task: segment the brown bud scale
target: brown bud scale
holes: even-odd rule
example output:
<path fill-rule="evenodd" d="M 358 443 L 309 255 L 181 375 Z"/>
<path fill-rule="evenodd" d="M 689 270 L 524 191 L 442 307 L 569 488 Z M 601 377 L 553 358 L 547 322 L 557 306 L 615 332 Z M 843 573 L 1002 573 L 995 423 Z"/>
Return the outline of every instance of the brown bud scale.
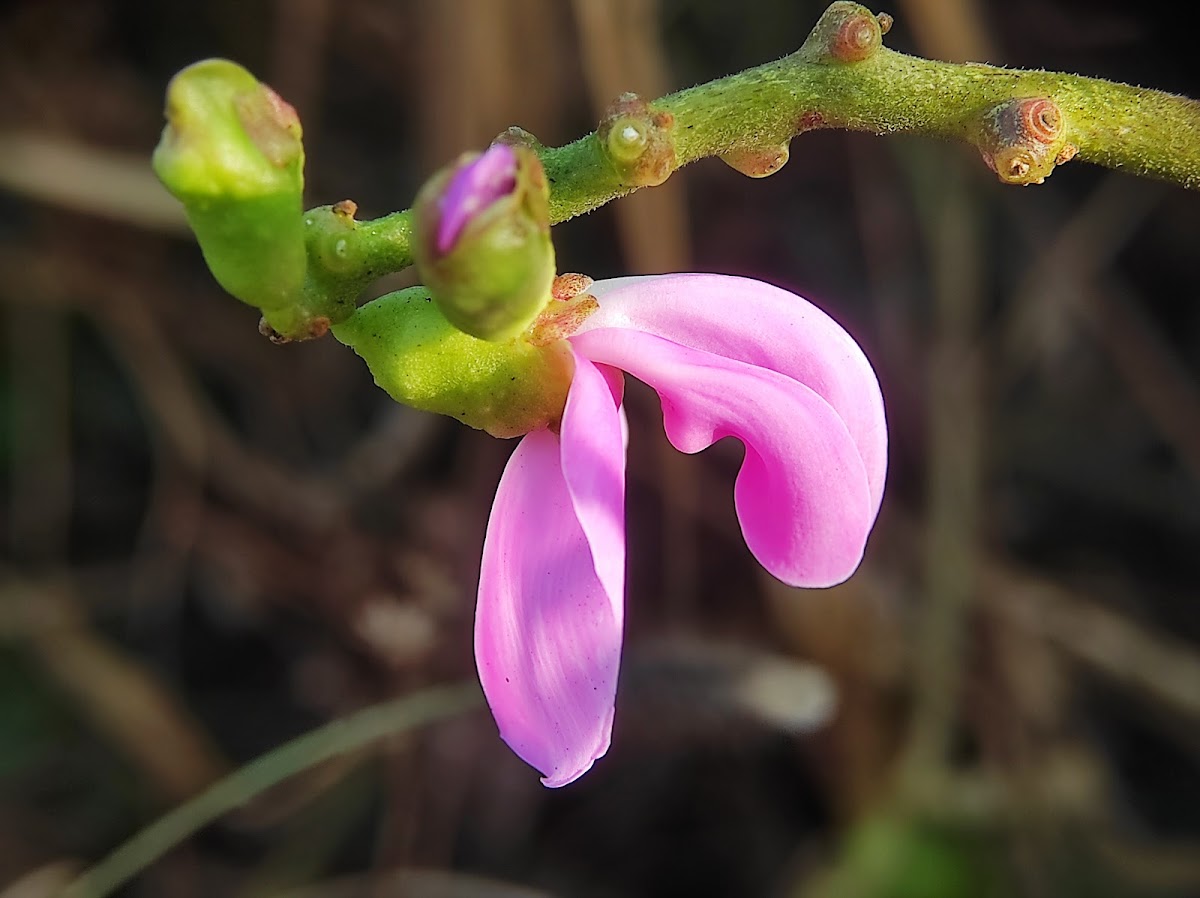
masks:
<path fill-rule="evenodd" d="M 1033 139 L 1046 144 L 1052 143 L 1060 134 L 1062 126 L 1062 117 L 1056 102 L 1047 98 L 1038 98 L 1024 101 L 1021 106 L 1022 122 L 1026 131 Z"/>
<path fill-rule="evenodd" d="M 1056 164 L 1063 164 L 1074 158 L 1078 152 L 1078 147 L 1072 144 L 1066 144 L 1058 153 L 1055 160 Z"/>
<path fill-rule="evenodd" d="M 855 62 L 868 58 L 881 44 L 881 27 L 875 16 L 859 14 L 847 17 L 838 28 L 830 45 L 830 51 L 836 59 L 846 62 Z"/>
<path fill-rule="evenodd" d="M 575 333 L 587 318 L 599 310 L 599 301 L 593 296 L 585 292 L 560 302 L 548 305 L 538 316 L 527 331 L 525 338 L 532 346 L 546 346 L 568 337 Z"/>
<path fill-rule="evenodd" d="M 577 273 L 564 273 L 555 277 L 551 289 L 551 295 L 555 300 L 564 301 L 568 300 L 583 292 L 594 283 L 593 279 L 585 274 Z"/>
<path fill-rule="evenodd" d="M 1071 158 L 1076 151 L 1065 142 L 1065 119 L 1059 106 L 1053 99 L 1045 97 L 1012 98 L 991 109 L 983 118 L 979 148 L 986 162 L 1003 182 L 1013 184 L 1039 184 L 1050 174 L 1056 165 Z"/>
<path fill-rule="evenodd" d="M 239 120 L 251 140 L 270 163 L 277 168 L 284 168 L 293 163 L 302 153 L 300 122 L 295 109 L 267 85 L 261 85 L 261 90 L 244 92 L 234 97 L 234 105 Z"/>

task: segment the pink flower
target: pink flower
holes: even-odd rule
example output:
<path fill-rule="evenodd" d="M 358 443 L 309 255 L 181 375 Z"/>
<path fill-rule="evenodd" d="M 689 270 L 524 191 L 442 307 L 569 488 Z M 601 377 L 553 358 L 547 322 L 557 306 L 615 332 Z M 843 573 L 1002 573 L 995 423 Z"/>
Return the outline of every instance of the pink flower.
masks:
<path fill-rule="evenodd" d="M 667 436 L 678 450 L 692 454 L 729 435 L 743 441 L 746 452 L 733 494 L 746 545 L 771 574 L 794 586 L 827 587 L 848 578 L 858 565 L 881 501 L 886 465 L 886 430 L 882 400 L 873 370 L 854 340 L 823 312 L 799 297 L 758 281 L 715 275 L 691 274 L 609 280 L 589 287 L 600 306 L 569 339 L 576 366 L 559 432 L 541 429 L 524 436 L 505 468 L 493 506 L 484 547 L 475 626 L 475 649 L 480 679 L 503 738 L 522 759 L 542 772 L 545 786 L 558 787 L 580 778 L 609 747 L 622 640 L 625 554 L 624 502 L 626 429 L 622 404 L 622 370 L 652 386 L 660 397 Z"/>

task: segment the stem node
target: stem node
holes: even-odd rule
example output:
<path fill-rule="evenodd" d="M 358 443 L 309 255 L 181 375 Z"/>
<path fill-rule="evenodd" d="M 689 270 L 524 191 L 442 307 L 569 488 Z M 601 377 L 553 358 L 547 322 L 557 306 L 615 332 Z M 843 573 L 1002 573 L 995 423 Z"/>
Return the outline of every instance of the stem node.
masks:
<path fill-rule="evenodd" d="M 675 118 L 671 112 L 654 108 L 637 94 L 625 92 L 612 104 L 598 127 L 597 138 L 604 153 L 612 165 L 622 184 L 628 187 L 658 186 L 667 179 L 677 166 L 673 134 Z"/>
<path fill-rule="evenodd" d="M 516 125 L 507 128 L 494 138 L 492 145 L 499 144 L 515 147 L 524 147 L 538 153 L 544 148 L 540 141 L 530 132 Z"/>
<path fill-rule="evenodd" d="M 885 14 L 878 17 L 865 7 L 847 0 L 838 0 L 825 11 L 799 52 L 800 56 L 816 63 L 853 63 L 868 59 L 882 48 L 882 35 L 892 26 L 892 17 Z"/>
<path fill-rule="evenodd" d="M 1066 143 L 1063 112 L 1055 101 L 1047 97 L 1013 98 L 995 107 L 985 114 L 979 147 L 985 161 L 1003 183 L 1023 185 L 1041 184 L 1057 165 L 1075 156 L 1076 148 Z"/>
<path fill-rule="evenodd" d="M 725 154 L 720 157 L 723 162 L 742 174 L 752 178 L 764 178 L 780 170 L 789 160 L 789 144 L 785 142 L 773 147 L 764 147 L 740 148 Z"/>

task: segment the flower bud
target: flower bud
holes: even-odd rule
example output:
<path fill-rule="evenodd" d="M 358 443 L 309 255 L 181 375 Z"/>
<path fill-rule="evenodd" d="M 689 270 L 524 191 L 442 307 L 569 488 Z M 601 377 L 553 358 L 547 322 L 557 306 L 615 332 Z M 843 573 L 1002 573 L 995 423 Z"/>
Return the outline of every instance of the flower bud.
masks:
<path fill-rule="evenodd" d="M 193 64 L 179 72 L 168 85 L 166 107 L 167 124 L 153 156 L 154 171 L 174 196 L 182 202 L 210 269 L 225 289 L 240 299 L 268 311 L 290 304 L 303 283 L 306 264 L 302 202 L 304 157 L 300 123 L 293 108 L 239 65 L 226 60 L 212 59 Z"/>
<path fill-rule="evenodd" d="M 483 154 L 467 154 L 428 181 L 416 198 L 414 255 L 420 275 L 445 318 L 459 330 L 483 340 L 504 341 L 524 332 L 548 301 L 556 267 L 549 232 L 548 188 L 538 155 L 524 147 L 495 144 Z"/>

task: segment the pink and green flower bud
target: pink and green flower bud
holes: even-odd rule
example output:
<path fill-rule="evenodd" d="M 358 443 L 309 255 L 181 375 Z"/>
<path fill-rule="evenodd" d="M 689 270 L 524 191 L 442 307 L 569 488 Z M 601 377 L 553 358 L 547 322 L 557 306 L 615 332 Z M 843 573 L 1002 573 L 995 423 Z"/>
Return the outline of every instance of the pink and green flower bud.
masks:
<path fill-rule="evenodd" d="M 166 104 L 167 124 L 153 156 L 154 171 L 174 196 L 182 202 L 210 269 L 224 288 L 238 298 L 265 311 L 281 309 L 293 302 L 305 279 L 306 257 L 302 202 L 304 157 L 300 124 L 294 109 L 242 67 L 224 59 L 209 59 L 182 69 L 168 85 Z"/>
<path fill-rule="evenodd" d="M 548 189 L 540 161 L 532 149 L 496 143 L 483 154 L 467 154 L 428 181 L 416 198 L 414 254 L 420 275 L 445 318 L 462 332 L 487 341 L 505 341 L 523 332 L 547 304 L 556 269 L 549 229 Z"/>
<path fill-rule="evenodd" d="M 448 415 L 499 438 L 515 437 L 548 426 L 556 429 L 561 419 L 574 368 L 570 349 L 563 340 L 538 347 L 525 340 L 489 341 L 470 336 L 445 318 L 426 287 L 415 287 L 378 298 L 358 309 L 348 320 L 333 327 L 334 336 L 364 359 L 378 386 L 397 401 L 422 410 Z"/>

